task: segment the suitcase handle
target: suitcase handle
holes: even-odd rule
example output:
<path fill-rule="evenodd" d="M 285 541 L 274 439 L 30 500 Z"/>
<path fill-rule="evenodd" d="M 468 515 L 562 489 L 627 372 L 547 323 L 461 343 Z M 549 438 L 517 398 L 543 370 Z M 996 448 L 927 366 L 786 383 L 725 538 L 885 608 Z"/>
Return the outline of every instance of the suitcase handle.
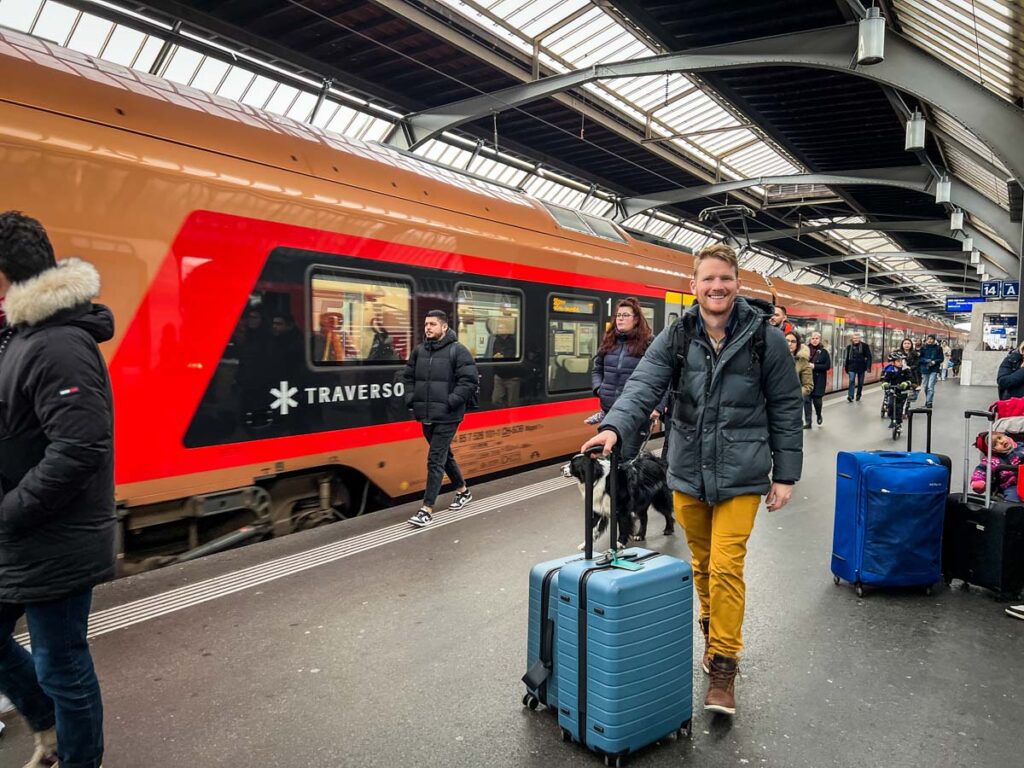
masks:
<path fill-rule="evenodd" d="M 912 451 L 913 421 L 913 415 L 922 413 L 926 415 L 926 452 L 931 454 L 932 415 L 933 416 L 932 410 L 928 408 L 917 408 L 908 410 L 907 414 L 908 418 L 907 427 L 907 452 Z"/>
<path fill-rule="evenodd" d="M 965 442 L 963 484 L 961 498 L 962 503 L 966 504 L 970 485 L 969 479 L 970 475 L 970 452 L 972 445 L 970 430 L 970 424 L 972 417 L 978 417 L 986 419 L 988 423 L 987 455 L 986 468 L 985 509 L 991 508 L 992 478 L 992 450 L 991 441 L 996 415 L 994 411 L 967 410 L 964 412 L 965 422 Z"/>
<path fill-rule="evenodd" d="M 584 475 L 585 483 L 584 501 L 585 507 L 585 560 L 593 560 L 594 496 L 594 486 L 595 482 L 593 462 L 603 451 L 603 446 L 597 445 L 587 450 L 585 454 L 590 460 L 585 463 Z M 616 509 L 618 470 L 618 446 L 614 446 L 609 458 L 610 462 L 609 470 L 608 493 L 610 501 L 609 508 L 609 532 L 612 552 L 616 551 L 617 543 L 617 532 Z"/>

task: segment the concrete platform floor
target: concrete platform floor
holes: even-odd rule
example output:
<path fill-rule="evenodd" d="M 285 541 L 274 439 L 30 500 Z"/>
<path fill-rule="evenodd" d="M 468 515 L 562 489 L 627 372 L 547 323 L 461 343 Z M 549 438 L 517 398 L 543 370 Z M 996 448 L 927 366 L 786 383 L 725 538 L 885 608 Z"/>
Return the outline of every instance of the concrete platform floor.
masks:
<path fill-rule="evenodd" d="M 449 523 L 414 532 L 402 525 L 415 504 L 106 585 L 96 591 L 93 648 L 105 695 L 108 767 L 300 766 L 595 766 L 602 761 L 579 747 L 561 743 L 554 717 L 522 708 L 528 570 L 533 563 L 572 551 L 582 536 L 581 496 L 550 467 L 474 487 L 477 499 Z M 695 664 L 695 727 L 693 741 L 670 741 L 634 755 L 631 766 L 821 766 L 1020 766 L 1024 716 L 1024 623 L 1004 616 L 1003 606 L 978 590 L 878 592 L 859 600 L 849 586 L 834 587 L 828 567 L 833 519 L 835 453 L 842 449 L 880 449 L 894 445 L 877 412 L 881 393 L 874 387 L 862 402 L 827 401 L 824 426 L 806 432 L 804 476 L 789 507 L 775 514 L 761 512 L 750 545 L 743 673 L 738 685 L 739 713 L 733 721 L 699 711 L 706 680 Z M 996 398 L 994 390 L 942 383 L 936 396 L 934 450 L 951 455 L 958 488 L 964 408 L 984 408 Z M 30 752 L 30 735 L 21 719 L 7 714 L 8 732 L 0 742 L 0 766 L 19 766 Z M 670 539 L 652 534 L 648 546 L 686 557 L 686 544 L 680 533 Z"/>

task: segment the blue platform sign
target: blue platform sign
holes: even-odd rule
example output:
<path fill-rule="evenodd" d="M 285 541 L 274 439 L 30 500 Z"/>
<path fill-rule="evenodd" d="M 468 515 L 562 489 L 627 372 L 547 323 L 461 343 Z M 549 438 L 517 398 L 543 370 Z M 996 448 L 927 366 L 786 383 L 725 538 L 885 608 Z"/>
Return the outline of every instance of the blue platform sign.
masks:
<path fill-rule="evenodd" d="M 953 298 L 946 297 L 946 312 L 953 313 L 970 313 L 972 310 L 972 304 L 979 303 L 986 301 L 984 297 L 975 297 Z"/>
<path fill-rule="evenodd" d="M 1002 297 L 1008 299 L 1015 299 L 1019 297 L 1020 281 L 1002 281 Z"/>
<path fill-rule="evenodd" d="M 981 296 L 987 299 L 997 299 L 1001 297 L 1002 285 L 1002 281 L 996 280 L 983 282 L 982 285 Z"/>

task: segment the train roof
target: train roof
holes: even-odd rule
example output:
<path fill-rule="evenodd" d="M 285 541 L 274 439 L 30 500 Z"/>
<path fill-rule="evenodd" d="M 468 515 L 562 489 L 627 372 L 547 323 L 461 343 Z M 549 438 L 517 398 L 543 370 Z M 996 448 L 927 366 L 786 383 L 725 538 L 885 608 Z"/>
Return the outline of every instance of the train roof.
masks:
<path fill-rule="evenodd" d="M 654 275 L 682 281 L 691 276 L 692 254 L 636 239 L 607 220 L 585 215 L 580 229 L 590 229 L 593 234 L 566 227 L 557 206 L 549 206 L 523 192 L 447 168 L 388 147 L 347 138 L 236 102 L 5 29 L 0 35 L 0 57 L 4 71 L 3 100 L 283 170 L 473 216 L 486 221 L 498 221 L 583 244 L 592 249 L 608 249 Z M 772 279 L 743 270 L 745 292 L 778 296 L 782 303 L 797 301 L 820 305 L 853 318 L 879 317 L 923 330 L 943 326 L 808 286 Z"/>

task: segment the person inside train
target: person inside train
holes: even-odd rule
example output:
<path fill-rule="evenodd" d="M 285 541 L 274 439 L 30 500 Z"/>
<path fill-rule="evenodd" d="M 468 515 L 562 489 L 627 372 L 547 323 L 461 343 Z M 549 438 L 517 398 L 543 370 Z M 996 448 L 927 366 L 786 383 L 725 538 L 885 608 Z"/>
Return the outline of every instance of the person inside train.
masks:
<path fill-rule="evenodd" d="M 359 351 L 344 328 L 344 320 L 341 312 L 322 312 L 318 319 L 318 330 L 312 339 L 312 358 L 314 363 L 333 362 L 341 362 L 360 359 Z"/>
<path fill-rule="evenodd" d="M 801 342 L 801 338 L 794 330 L 785 334 L 789 349 L 794 358 L 796 371 L 801 384 L 801 391 L 803 399 L 805 419 L 803 429 L 811 429 L 810 414 L 811 401 L 810 396 L 814 388 L 813 377 L 813 370 L 809 358 L 809 351 Z"/>
<path fill-rule="evenodd" d="M 854 332 L 851 337 L 851 343 L 847 346 L 844 361 L 844 369 L 849 378 L 848 402 L 860 401 L 866 372 L 872 369 L 872 353 L 870 347 L 862 341 L 860 333 Z"/>
<path fill-rule="evenodd" d="M 273 381 L 286 380 L 296 382 L 300 380 L 305 370 L 305 362 L 303 358 L 303 340 L 301 331 L 297 329 L 290 313 L 278 312 L 273 315 L 271 321 L 271 333 L 265 354 L 264 364 L 271 374 Z"/>
<path fill-rule="evenodd" d="M 811 424 L 811 411 L 812 405 L 818 426 L 823 424 L 822 412 L 823 408 L 823 398 L 827 389 L 829 372 L 832 368 L 831 356 L 822 341 L 821 332 L 815 331 L 811 335 L 807 347 L 813 375 L 813 389 L 804 404 L 804 417 L 806 426 Z"/>
<path fill-rule="evenodd" d="M 394 348 L 389 331 L 384 326 L 382 317 L 375 315 L 370 319 L 370 326 L 373 336 L 368 354 L 366 359 L 370 361 L 397 361 L 399 358 Z"/>
<path fill-rule="evenodd" d="M 663 332 L 653 341 L 594 437 L 582 445 L 581 452 L 600 446 L 607 455 L 627 435 L 637 434 L 648 422 L 657 402 L 674 386 L 671 418 L 690 432 L 684 440 L 673 436 L 668 445 L 668 483 L 674 492 L 675 517 L 684 528 L 691 552 L 700 623 L 706 641 L 703 668 L 711 674 L 704 710 L 731 715 L 736 712 L 735 688 L 741 650 L 746 587 L 743 574 L 748 542 L 762 495 L 770 513 L 788 504 L 802 470 L 801 386 L 783 334 L 768 324 L 770 304 L 737 296 L 740 284 L 737 255 L 731 247 L 719 243 L 705 247 L 695 256 L 691 286 L 697 302 L 687 309 L 671 332 Z M 744 440 L 729 439 L 742 432 Z"/>
<path fill-rule="evenodd" d="M 786 307 L 782 305 L 774 305 L 773 313 L 769 320 L 770 324 L 778 328 L 784 333 L 788 333 L 794 330 L 793 324 L 788 321 L 788 313 Z"/>
<path fill-rule="evenodd" d="M 0 398 L 4 405 L 5 438 L 0 445 L 0 670 L 0 692 L 11 700 L 33 731 L 35 746 L 26 768 L 60 765 L 69 768 L 98 768 L 104 751 L 102 695 L 88 644 L 89 615 L 94 586 L 115 576 L 115 528 L 113 409 L 110 378 L 98 345 L 114 338 L 114 318 L 109 308 L 93 302 L 100 290 L 100 276 L 92 264 L 73 258 L 57 261 L 47 233 L 38 221 L 15 211 L 0 214 L 0 291 L 7 321 L 0 333 Z M 31 652 L 14 639 L 15 627 L 23 615 L 27 620 Z"/>
<path fill-rule="evenodd" d="M 592 388 L 595 396 L 600 399 L 601 411 L 585 420 L 589 424 L 597 423 L 612 407 L 653 340 L 653 334 L 636 297 L 628 297 L 618 302 L 615 312 L 614 323 L 609 325 L 593 362 L 592 373 Z M 624 441 L 621 447 L 621 456 L 628 460 L 636 454 L 644 440 L 650 432 L 651 426 L 647 426 Z M 664 411 L 667 394 L 651 412 L 650 417 L 652 421 L 660 418 Z"/>

